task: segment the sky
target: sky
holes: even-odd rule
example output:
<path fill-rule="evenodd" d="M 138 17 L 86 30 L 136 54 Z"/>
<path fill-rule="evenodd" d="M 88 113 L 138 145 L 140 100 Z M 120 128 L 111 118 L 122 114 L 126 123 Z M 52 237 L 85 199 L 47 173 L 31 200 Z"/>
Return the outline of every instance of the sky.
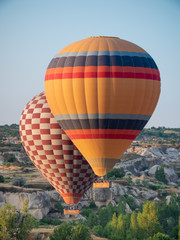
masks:
<path fill-rule="evenodd" d="M 0 0 L 0 125 L 17 123 L 18 125 L 21 113 L 28 101 L 44 90 L 44 78 L 47 66 L 56 53 L 69 44 L 90 36 L 115 36 L 132 42 L 138 45 L 147 51 L 154 59 L 160 71 L 162 84 L 160 98 L 156 109 L 154 113 L 146 127 L 157 127 L 162 126 L 174 128 L 180 128 L 180 30 L 180 0 L 110 0 L 88 0 L 90 1 L 78 0 Z"/>

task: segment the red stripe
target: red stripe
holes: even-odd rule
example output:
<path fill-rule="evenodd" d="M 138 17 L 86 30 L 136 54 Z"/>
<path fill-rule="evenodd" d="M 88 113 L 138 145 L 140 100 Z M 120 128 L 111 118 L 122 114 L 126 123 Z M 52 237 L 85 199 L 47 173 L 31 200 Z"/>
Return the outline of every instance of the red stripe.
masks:
<path fill-rule="evenodd" d="M 51 150 L 45 150 L 45 154 L 48 155 L 53 155 L 53 151 Z"/>
<path fill-rule="evenodd" d="M 45 145 L 51 145 L 51 140 L 42 140 L 42 144 Z"/>
<path fill-rule="evenodd" d="M 52 143 L 53 150 L 62 150 L 62 145 L 53 145 Z"/>
<path fill-rule="evenodd" d="M 33 135 L 32 138 L 33 136 L 33 140 L 41 140 L 41 136 L 39 135 Z"/>
<path fill-rule="evenodd" d="M 39 145 L 36 145 L 36 149 L 39 150 L 43 150 L 43 146 Z"/>
<path fill-rule="evenodd" d="M 73 154 L 73 150 L 63 150 L 63 154 L 66 155 L 72 155 Z"/>
<path fill-rule="evenodd" d="M 42 108 L 43 106 L 43 104 L 38 104 L 34 107 L 38 108 Z"/>
<path fill-rule="evenodd" d="M 25 124 L 31 124 L 32 119 L 26 119 L 25 122 Z"/>
<path fill-rule="evenodd" d="M 34 113 L 32 117 L 34 120 L 34 118 L 38 118 L 39 120 L 40 116 L 40 113 Z"/>
<path fill-rule="evenodd" d="M 79 134 L 77 135 L 69 135 L 71 139 L 134 139 L 138 136 L 137 135 L 133 135 L 121 134 L 90 134 L 82 135 L 84 134 Z"/>
<path fill-rule="evenodd" d="M 50 113 L 51 112 L 50 108 L 42 108 L 42 113 Z"/>
<path fill-rule="evenodd" d="M 46 74 L 45 79 L 46 80 L 62 79 L 81 78 L 128 78 L 149 79 L 156 80 L 160 81 L 160 78 L 159 74 L 155 74 L 130 72 L 76 72 L 72 73 L 63 73 L 65 74 L 60 73 L 50 74 Z"/>
<path fill-rule="evenodd" d="M 59 134 L 51 134 L 51 139 L 54 140 L 61 140 L 61 135 Z"/>
<path fill-rule="evenodd" d="M 51 129 L 60 129 L 60 127 L 58 123 L 51 123 L 50 126 Z M 53 118 L 54 118 L 54 117 L 53 116 Z"/>
<path fill-rule="evenodd" d="M 73 164 L 73 160 L 64 160 L 64 163 L 67 164 L 71 164 L 72 165 Z"/>
<path fill-rule="evenodd" d="M 49 136 L 50 132 L 50 129 L 40 129 L 40 133 L 43 134 L 48 134 Z"/>
<path fill-rule="evenodd" d="M 32 129 L 39 129 L 40 128 L 40 124 L 32 124 Z"/>
<path fill-rule="evenodd" d="M 40 123 L 50 123 L 50 119 L 48 118 L 40 118 Z"/>
<path fill-rule="evenodd" d="M 72 145 L 72 144 L 71 140 L 62 140 L 62 144 L 65 145 Z"/>

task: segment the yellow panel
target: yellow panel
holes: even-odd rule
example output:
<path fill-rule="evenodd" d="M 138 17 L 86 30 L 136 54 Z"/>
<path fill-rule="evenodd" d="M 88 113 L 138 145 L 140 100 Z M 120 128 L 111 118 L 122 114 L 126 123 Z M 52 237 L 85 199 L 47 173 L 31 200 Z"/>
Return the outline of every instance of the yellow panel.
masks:
<path fill-rule="evenodd" d="M 65 114 L 73 114 L 80 113 L 78 114 L 89 113 L 111 113 L 134 114 L 142 114 L 151 115 L 157 103 L 159 97 L 160 91 L 160 81 L 137 79 L 130 79 L 116 78 L 112 79 L 106 78 L 102 78 L 97 80 L 94 78 L 83 79 L 66 79 L 60 80 L 58 79 L 45 81 L 45 86 L 46 96 L 51 109 L 54 115 Z M 52 98 L 55 91 L 55 100 Z M 61 81 L 63 81 L 63 88 L 62 86 Z M 98 87 L 96 86 L 98 81 Z"/>
<path fill-rule="evenodd" d="M 79 149 L 81 149 L 81 152 L 83 156 L 87 159 L 100 158 L 110 158 L 119 159 L 121 156 L 123 152 L 130 144 L 133 140 L 121 139 L 74 139 L 73 142 L 77 147 Z"/>

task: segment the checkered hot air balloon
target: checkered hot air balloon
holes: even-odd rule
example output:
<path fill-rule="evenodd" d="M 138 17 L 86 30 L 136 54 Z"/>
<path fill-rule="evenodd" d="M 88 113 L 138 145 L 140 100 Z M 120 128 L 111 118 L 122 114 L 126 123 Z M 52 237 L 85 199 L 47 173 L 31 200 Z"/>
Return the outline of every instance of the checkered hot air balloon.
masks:
<path fill-rule="evenodd" d="M 83 157 L 62 129 L 52 114 L 48 105 L 44 92 L 36 96 L 27 104 L 22 113 L 20 119 L 20 134 L 23 145 L 28 155 L 34 164 L 43 175 L 60 194 L 67 204 L 76 204 L 84 194 L 90 187 L 96 178 L 96 177 L 87 161 Z"/>
<path fill-rule="evenodd" d="M 64 130 L 89 163 L 96 175 L 103 176 L 111 169 L 131 143 L 142 130 L 150 118 L 155 108 L 159 98 L 160 92 L 160 74 L 155 62 L 147 52 L 138 46 L 130 42 L 114 37 L 91 37 L 71 44 L 61 50 L 51 61 L 46 72 L 45 79 L 45 92 L 47 100 L 53 114 Z"/>

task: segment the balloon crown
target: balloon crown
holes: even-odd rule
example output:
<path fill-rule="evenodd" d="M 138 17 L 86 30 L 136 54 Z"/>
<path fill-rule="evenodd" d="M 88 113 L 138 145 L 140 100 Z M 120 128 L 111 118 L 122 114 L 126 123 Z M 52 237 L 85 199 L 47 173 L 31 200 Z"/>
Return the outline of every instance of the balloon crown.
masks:
<path fill-rule="evenodd" d="M 117 38 L 119 37 L 107 36 L 91 36 L 89 37 L 87 38 Z"/>

